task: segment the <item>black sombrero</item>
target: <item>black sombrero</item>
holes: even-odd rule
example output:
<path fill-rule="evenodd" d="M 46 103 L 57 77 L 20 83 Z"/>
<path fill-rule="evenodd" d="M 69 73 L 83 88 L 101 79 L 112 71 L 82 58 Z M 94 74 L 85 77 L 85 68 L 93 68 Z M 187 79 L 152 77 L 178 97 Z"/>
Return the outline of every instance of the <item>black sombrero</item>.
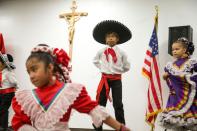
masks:
<path fill-rule="evenodd" d="M 131 32 L 126 26 L 119 22 L 114 20 L 105 20 L 101 22 L 96 25 L 93 31 L 93 36 L 96 41 L 102 44 L 106 44 L 105 41 L 105 37 L 106 33 L 111 32 L 116 32 L 119 36 L 119 42 L 116 44 L 121 44 L 129 40 L 132 36 Z"/>

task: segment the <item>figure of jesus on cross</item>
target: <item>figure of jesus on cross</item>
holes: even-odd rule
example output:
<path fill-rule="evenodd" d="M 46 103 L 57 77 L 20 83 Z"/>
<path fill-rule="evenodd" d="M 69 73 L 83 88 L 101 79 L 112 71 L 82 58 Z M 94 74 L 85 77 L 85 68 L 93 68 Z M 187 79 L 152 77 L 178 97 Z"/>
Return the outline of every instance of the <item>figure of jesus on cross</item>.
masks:
<path fill-rule="evenodd" d="M 72 53 L 73 45 L 73 41 L 75 30 L 75 22 L 77 22 L 82 16 L 86 16 L 89 14 L 86 12 L 76 12 L 77 7 L 76 2 L 77 1 L 73 0 L 72 3 L 71 10 L 73 11 L 70 13 L 66 13 L 62 14 L 58 17 L 63 18 L 67 21 L 68 25 L 69 36 L 68 41 L 69 39 L 69 55 L 71 61 L 72 59 Z"/>

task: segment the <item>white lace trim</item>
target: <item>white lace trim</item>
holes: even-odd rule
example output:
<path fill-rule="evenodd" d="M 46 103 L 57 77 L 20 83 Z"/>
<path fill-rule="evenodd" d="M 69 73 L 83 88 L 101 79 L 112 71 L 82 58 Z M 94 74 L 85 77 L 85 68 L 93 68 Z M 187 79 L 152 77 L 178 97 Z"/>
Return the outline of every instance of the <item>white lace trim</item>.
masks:
<path fill-rule="evenodd" d="M 193 67 L 194 69 L 194 64 L 197 64 L 197 60 L 195 59 L 190 59 L 186 62 L 185 63 L 181 69 L 177 69 L 173 66 L 173 62 L 168 62 L 166 66 L 165 67 L 171 74 L 176 75 L 181 75 L 185 74 L 183 75 L 189 74 L 186 72 L 190 72 Z"/>
<path fill-rule="evenodd" d="M 167 119 L 165 119 L 167 116 L 167 114 L 163 113 L 160 115 L 161 119 L 160 117 L 161 121 L 160 124 L 166 128 L 170 128 L 171 129 L 179 127 L 183 127 L 183 126 L 189 129 L 194 130 L 194 129 L 197 130 L 197 125 L 196 127 L 197 123 L 197 119 L 193 118 L 183 119 L 185 118 L 177 117 L 173 117 L 173 116 Z"/>
<path fill-rule="evenodd" d="M 22 126 L 17 130 L 20 131 L 70 131 L 70 129 L 68 127 L 68 123 L 66 122 L 58 122 L 58 123 L 54 125 L 54 129 L 49 129 L 51 130 L 47 129 L 37 130 L 37 129 L 30 125 L 26 124 Z"/>
<path fill-rule="evenodd" d="M 74 102 L 79 95 L 83 87 L 83 86 L 79 84 L 67 83 L 64 88 L 59 95 L 55 100 L 55 101 L 47 111 L 45 113 L 42 109 L 41 106 L 38 105 L 34 97 L 33 96 L 32 91 L 25 90 L 16 92 L 16 99 L 19 104 L 20 104 L 22 109 L 26 115 L 30 117 L 32 124 L 35 127 L 39 130 L 47 129 L 49 130 L 53 130 L 55 124 L 59 122 L 59 121 L 67 111 L 69 108 Z"/>
<path fill-rule="evenodd" d="M 26 124 L 22 126 L 17 130 L 20 131 L 39 131 L 32 126 L 27 124 Z"/>
<path fill-rule="evenodd" d="M 89 114 L 91 117 L 93 122 L 96 127 L 100 127 L 102 125 L 103 121 L 103 120 L 107 120 L 105 119 L 110 116 L 107 111 L 106 108 L 98 105 L 99 106 L 97 106 L 92 110 L 91 110 Z"/>

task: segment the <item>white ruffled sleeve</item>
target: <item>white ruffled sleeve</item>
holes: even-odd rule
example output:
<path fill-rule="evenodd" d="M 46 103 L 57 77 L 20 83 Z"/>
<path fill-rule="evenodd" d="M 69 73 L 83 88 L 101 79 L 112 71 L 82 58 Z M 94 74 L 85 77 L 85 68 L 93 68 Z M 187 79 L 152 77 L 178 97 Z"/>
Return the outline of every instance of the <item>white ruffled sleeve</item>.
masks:
<path fill-rule="evenodd" d="M 102 125 L 103 121 L 104 120 L 105 120 L 110 116 L 105 107 L 100 106 L 99 104 L 98 106 L 97 106 L 93 109 L 91 110 L 89 114 L 91 117 L 93 122 L 96 127 L 100 127 Z"/>

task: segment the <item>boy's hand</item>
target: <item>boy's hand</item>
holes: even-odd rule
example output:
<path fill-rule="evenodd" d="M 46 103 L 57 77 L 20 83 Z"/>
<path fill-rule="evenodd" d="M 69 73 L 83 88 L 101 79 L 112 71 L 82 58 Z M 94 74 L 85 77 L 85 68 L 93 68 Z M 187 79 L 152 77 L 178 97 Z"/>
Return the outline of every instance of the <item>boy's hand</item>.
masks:
<path fill-rule="evenodd" d="M 165 72 L 163 75 L 163 79 L 166 80 L 167 80 L 168 76 L 169 78 L 169 73 Z"/>

